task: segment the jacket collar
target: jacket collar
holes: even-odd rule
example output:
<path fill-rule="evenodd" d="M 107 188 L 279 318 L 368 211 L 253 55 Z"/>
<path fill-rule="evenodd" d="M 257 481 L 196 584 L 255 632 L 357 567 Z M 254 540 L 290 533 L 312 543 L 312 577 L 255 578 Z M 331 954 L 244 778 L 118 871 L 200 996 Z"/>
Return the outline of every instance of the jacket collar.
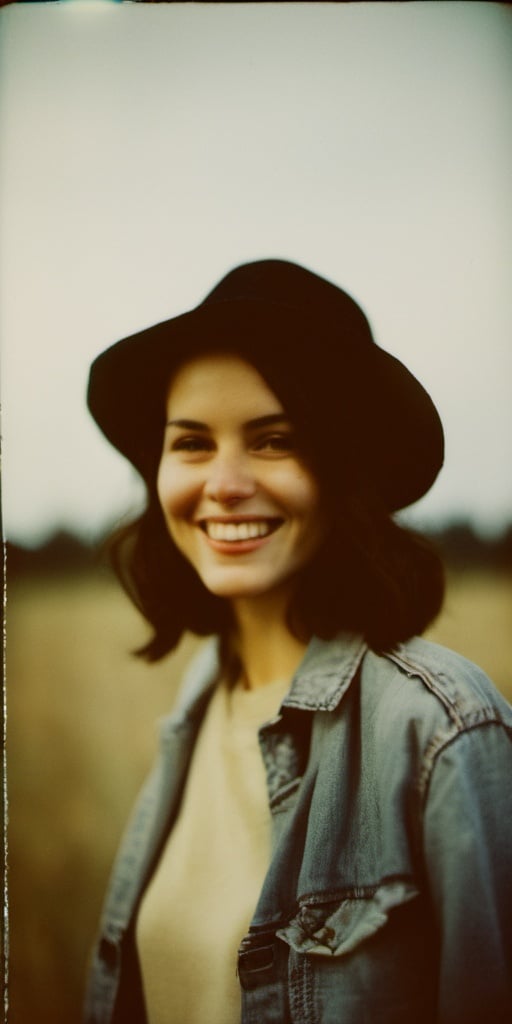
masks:
<path fill-rule="evenodd" d="M 283 702 L 283 707 L 312 711 L 320 710 L 331 711 L 337 707 L 355 675 L 368 647 L 360 636 L 341 632 L 333 640 L 323 640 L 314 636 L 309 644 L 303 659 L 292 680 L 289 692 Z M 175 726 L 195 718 L 202 710 L 206 696 L 218 679 L 221 671 L 220 646 L 218 638 L 212 638 L 202 646 L 185 677 L 182 695 L 172 720 Z"/>
<path fill-rule="evenodd" d="M 283 706 L 315 711 L 317 710 L 332 711 L 337 707 L 355 675 L 368 646 L 359 635 L 341 633 L 331 640 L 322 640 L 317 637 L 313 637 L 294 677 L 289 691 L 283 702 Z"/>

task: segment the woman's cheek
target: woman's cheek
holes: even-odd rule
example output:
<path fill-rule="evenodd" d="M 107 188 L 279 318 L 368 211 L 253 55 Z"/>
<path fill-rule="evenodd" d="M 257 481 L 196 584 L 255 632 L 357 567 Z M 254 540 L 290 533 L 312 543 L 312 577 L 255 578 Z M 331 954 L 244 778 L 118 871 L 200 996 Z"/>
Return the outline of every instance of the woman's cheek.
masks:
<path fill-rule="evenodd" d="M 183 489 L 179 484 L 179 477 L 173 470 L 164 456 L 160 465 L 157 478 L 157 491 L 161 506 L 165 515 L 173 514 L 180 503 L 180 493 Z"/>
<path fill-rule="evenodd" d="M 161 459 L 157 473 L 156 486 L 157 493 L 160 504 L 165 513 L 167 502 L 167 475 L 165 461 L 165 456 Z"/>
<path fill-rule="evenodd" d="M 164 456 L 161 462 L 157 477 L 157 491 L 161 506 L 166 517 L 186 517 L 189 513 L 194 504 L 197 487 L 194 487 L 194 475 L 169 461 Z"/>
<path fill-rule="evenodd" d="M 288 475 L 282 486 L 281 491 L 290 506 L 296 509 L 296 511 L 304 515 L 314 514 L 318 511 L 320 504 L 320 498 L 319 489 L 315 479 L 309 471 L 298 465 L 295 472 L 291 475 Z"/>

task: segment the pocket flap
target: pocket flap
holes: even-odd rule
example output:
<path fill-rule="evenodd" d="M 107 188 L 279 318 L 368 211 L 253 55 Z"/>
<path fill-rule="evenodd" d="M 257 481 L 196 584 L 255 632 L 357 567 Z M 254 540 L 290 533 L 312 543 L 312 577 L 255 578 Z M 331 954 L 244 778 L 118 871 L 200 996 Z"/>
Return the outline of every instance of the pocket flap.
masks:
<path fill-rule="evenodd" d="M 298 953 L 334 956 L 343 956 L 353 951 L 359 944 L 379 930 L 386 922 L 392 909 L 411 900 L 419 894 L 417 887 L 409 881 L 392 880 L 369 890 L 359 890 L 357 894 L 333 901 L 305 901 L 298 913 L 285 927 L 275 933 Z"/>

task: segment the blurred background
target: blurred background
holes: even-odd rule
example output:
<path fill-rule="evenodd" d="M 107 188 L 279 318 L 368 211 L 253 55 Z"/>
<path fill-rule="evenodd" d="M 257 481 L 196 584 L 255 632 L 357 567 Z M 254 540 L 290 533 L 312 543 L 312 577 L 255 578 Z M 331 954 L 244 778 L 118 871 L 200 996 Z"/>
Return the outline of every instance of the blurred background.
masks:
<path fill-rule="evenodd" d="M 0 261 L 4 460 L 3 513 L 7 542 L 7 647 L 11 1022 L 70 1024 L 79 1020 L 84 974 L 112 858 L 131 803 L 154 754 L 157 718 L 169 710 L 193 639 L 156 667 L 141 666 L 129 652 L 146 637 L 144 624 L 118 589 L 98 551 L 111 528 L 137 512 L 144 497 L 136 474 L 104 441 L 84 408 L 90 359 L 116 339 L 195 305 L 226 270 L 244 260 L 272 256 L 297 260 L 342 285 L 365 307 L 378 343 L 402 359 L 425 384 L 439 408 L 447 434 L 446 464 L 431 493 L 403 516 L 435 538 L 446 558 L 449 585 L 445 610 L 429 634 L 480 663 L 506 695 L 512 696 L 512 498 L 511 169 L 512 15 L 500 3 L 154 4 L 70 0 L 61 4 L 10 4 L 1 9 L 0 208 L 3 236 Z"/>

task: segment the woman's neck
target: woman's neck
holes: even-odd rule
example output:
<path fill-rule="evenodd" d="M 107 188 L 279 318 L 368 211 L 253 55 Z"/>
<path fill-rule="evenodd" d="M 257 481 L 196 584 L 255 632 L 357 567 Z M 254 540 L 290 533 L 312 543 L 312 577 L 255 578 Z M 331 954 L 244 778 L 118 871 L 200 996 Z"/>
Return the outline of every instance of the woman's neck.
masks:
<path fill-rule="evenodd" d="M 235 602 L 233 608 L 236 625 L 235 640 L 235 649 L 241 663 L 243 679 L 247 688 L 254 689 L 265 685 L 279 679 L 291 678 L 303 658 L 308 642 L 297 639 L 291 632 L 286 622 L 286 613 L 287 603 L 278 595 L 274 596 L 266 595 L 265 600 L 250 600 L 240 599 Z"/>

